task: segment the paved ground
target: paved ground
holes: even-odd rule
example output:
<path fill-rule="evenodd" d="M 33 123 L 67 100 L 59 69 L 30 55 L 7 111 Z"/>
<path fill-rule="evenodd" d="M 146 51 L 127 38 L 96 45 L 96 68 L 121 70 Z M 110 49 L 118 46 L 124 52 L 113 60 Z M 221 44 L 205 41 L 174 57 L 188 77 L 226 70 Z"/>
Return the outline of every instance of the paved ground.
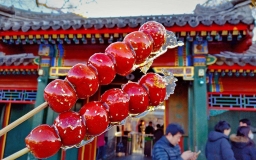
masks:
<path fill-rule="evenodd" d="M 116 157 L 112 160 L 152 160 L 152 158 L 150 157 L 145 157 L 143 153 L 143 150 L 141 149 L 137 151 L 136 152 L 131 154 L 132 155 L 117 157 Z"/>

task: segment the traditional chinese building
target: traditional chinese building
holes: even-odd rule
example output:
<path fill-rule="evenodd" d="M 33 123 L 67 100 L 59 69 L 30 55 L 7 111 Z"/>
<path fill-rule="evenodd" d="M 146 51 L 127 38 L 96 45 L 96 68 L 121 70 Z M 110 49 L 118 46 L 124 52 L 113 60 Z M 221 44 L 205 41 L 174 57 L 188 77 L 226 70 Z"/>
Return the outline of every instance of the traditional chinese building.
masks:
<path fill-rule="evenodd" d="M 175 32 L 177 39 L 184 42 L 184 46 L 173 49 L 169 49 L 166 53 L 155 60 L 150 70 L 158 73 L 162 67 L 171 71 L 179 79 L 174 93 L 165 103 L 165 125 L 171 122 L 178 122 L 182 124 L 186 132 L 181 144 L 183 149 L 199 150 L 204 151 L 208 130 L 212 130 L 216 122 L 220 120 L 226 120 L 231 123 L 233 132 L 238 125 L 239 119 L 246 117 L 255 122 L 256 100 L 256 79 L 255 75 L 256 69 L 256 47 L 252 45 L 252 31 L 254 27 L 254 22 L 249 1 L 234 0 L 214 6 L 209 4 L 197 5 L 194 14 L 147 16 L 129 17 L 85 18 L 71 13 L 61 14 L 52 14 L 31 12 L 11 7 L 0 6 L 0 85 L 1 127 L 4 127 L 44 102 L 43 93 L 45 86 L 53 79 L 65 77 L 69 69 L 76 63 L 85 63 L 93 53 L 103 52 L 109 44 L 118 41 L 122 41 L 125 35 L 133 31 L 137 31 L 142 24 L 148 21 L 156 21 L 161 23 L 169 30 Z M 46 108 L 0 138 L 0 153 L 1 159 L 16 152 L 25 147 L 24 139 L 33 128 L 42 123 L 52 124 L 56 115 L 50 108 Z M 66 151 L 62 150 L 57 154 L 49 159 L 84 159 L 91 160 L 95 159 L 96 142 L 91 143 L 81 148 L 73 148 Z M 126 77 L 117 76 L 110 86 L 102 86 L 96 94 L 88 100 L 79 100 L 73 110 L 78 110 L 85 101 L 97 100 L 105 89 L 125 83 L 129 80 L 137 80 L 141 74 L 137 71 Z M 18 159 L 33 159 L 32 154 L 26 154 Z M 198 159 L 205 159 L 204 154 L 200 154 Z"/>

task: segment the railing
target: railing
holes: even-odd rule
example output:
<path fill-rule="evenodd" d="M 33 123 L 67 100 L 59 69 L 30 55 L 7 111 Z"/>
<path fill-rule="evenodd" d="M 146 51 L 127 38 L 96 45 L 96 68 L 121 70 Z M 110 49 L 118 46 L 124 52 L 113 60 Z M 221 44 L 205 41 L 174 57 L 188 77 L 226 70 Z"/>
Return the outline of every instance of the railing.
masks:
<path fill-rule="evenodd" d="M 240 93 L 236 92 L 232 93 L 222 92 L 208 92 L 208 108 L 211 110 L 228 110 L 247 111 L 256 111 L 256 93 Z"/>

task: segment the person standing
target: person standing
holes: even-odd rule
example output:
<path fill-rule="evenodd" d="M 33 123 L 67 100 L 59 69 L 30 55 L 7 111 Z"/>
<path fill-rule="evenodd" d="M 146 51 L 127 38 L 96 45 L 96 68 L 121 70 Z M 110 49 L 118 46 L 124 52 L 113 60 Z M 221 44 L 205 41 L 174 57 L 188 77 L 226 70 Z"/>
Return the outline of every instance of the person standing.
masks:
<path fill-rule="evenodd" d="M 154 144 L 162 137 L 164 133 L 163 134 L 163 129 L 162 129 L 160 124 L 157 124 L 156 126 L 157 128 L 154 132 Z"/>
<path fill-rule="evenodd" d="M 215 131 L 211 131 L 208 136 L 208 140 L 206 144 L 205 155 L 207 159 L 208 160 L 235 160 L 234 154 L 231 148 L 231 144 L 230 146 L 228 135 L 230 134 L 231 130 L 230 124 L 228 122 L 224 121 L 220 121 L 215 125 L 214 130 Z"/>
<path fill-rule="evenodd" d="M 138 132 L 139 136 L 138 143 L 140 146 L 141 149 L 142 147 L 143 135 L 145 131 L 145 124 L 144 120 L 140 120 L 140 124 L 138 126 Z"/>
<path fill-rule="evenodd" d="M 251 124 L 250 120 L 246 118 L 239 120 L 239 126 L 246 126 L 250 127 L 250 129 L 249 138 L 253 140 L 255 143 L 256 141 L 256 137 L 254 137 L 255 131 L 256 133 L 256 128 L 252 127 Z"/>
<path fill-rule="evenodd" d="M 128 135 L 132 130 L 131 120 L 130 116 L 129 118 L 128 116 L 124 126 L 124 135 Z"/>
<path fill-rule="evenodd" d="M 149 123 L 147 127 L 145 128 L 145 132 L 146 136 L 145 134 L 144 149 L 144 155 L 148 157 L 152 156 L 151 155 L 151 152 L 153 144 L 153 137 L 154 129 L 152 125 L 153 125 L 151 120 L 150 122 L 149 120 Z"/>
<path fill-rule="evenodd" d="M 148 134 L 153 134 L 154 133 L 154 129 L 152 125 L 152 122 L 150 120 L 149 124 L 145 129 L 145 133 Z"/>
<path fill-rule="evenodd" d="M 251 126 L 251 123 L 249 119 L 245 118 L 244 119 L 240 119 L 239 122 L 239 126 Z"/>
<path fill-rule="evenodd" d="M 248 137 L 250 132 L 250 128 L 247 126 L 242 126 L 237 129 L 237 133 L 236 135 L 232 134 L 230 137 L 232 149 L 234 153 L 236 160 L 256 160 L 256 150 L 254 142 Z"/>
<path fill-rule="evenodd" d="M 182 153 L 178 144 L 180 140 L 180 139 L 184 133 L 184 131 L 183 129 L 180 125 L 175 123 L 172 123 L 168 125 L 166 129 L 166 134 L 159 139 L 155 144 L 153 148 L 152 155 L 152 160 L 194 160 L 197 158 L 197 154 L 195 153 L 196 152 L 186 151 Z"/>
<path fill-rule="evenodd" d="M 100 134 L 102 135 L 97 136 L 97 151 L 96 160 L 105 159 L 106 150 L 105 147 L 105 133 Z"/>

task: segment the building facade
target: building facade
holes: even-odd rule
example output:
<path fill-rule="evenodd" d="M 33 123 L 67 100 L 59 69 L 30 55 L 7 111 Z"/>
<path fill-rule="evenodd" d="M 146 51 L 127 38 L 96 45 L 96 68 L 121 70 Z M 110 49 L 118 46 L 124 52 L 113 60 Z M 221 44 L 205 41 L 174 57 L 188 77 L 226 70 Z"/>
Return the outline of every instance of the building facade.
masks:
<path fill-rule="evenodd" d="M 1 128 L 6 126 L 44 102 L 43 93 L 44 89 L 49 82 L 57 78 L 64 78 L 71 67 L 77 63 L 85 63 L 92 54 L 100 52 L 104 53 L 106 47 L 113 42 L 120 41 L 129 33 L 137 30 L 144 23 L 148 21 L 156 21 L 162 23 L 166 29 L 174 32 L 178 40 L 184 42 L 184 46 L 170 49 L 163 55 L 157 58 L 152 65 L 150 71 L 158 73 L 163 67 L 171 71 L 178 79 L 175 91 L 165 103 L 165 126 L 171 122 L 179 122 L 185 129 L 185 134 L 181 144 L 183 151 L 187 149 L 204 151 L 208 133 L 219 120 L 225 120 L 229 121 L 234 131 L 238 125 L 238 119 L 248 117 L 255 122 L 256 94 L 254 89 L 256 85 L 255 73 L 256 69 L 256 51 L 252 42 L 254 23 L 250 6 L 252 2 L 235 0 L 214 6 L 206 5 L 197 5 L 194 14 L 149 16 L 127 17 L 91 18 L 86 19 L 73 14 L 54 14 L 34 13 L 11 7 L 0 6 L 1 25 L 0 36 L 0 82 Z M 24 139 L 33 128 L 43 123 L 52 124 L 57 114 L 48 107 L 2 136 L 0 139 L 1 159 L 26 147 Z M 95 160 L 96 144 L 95 139 L 93 142 L 80 148 L 74 148 L 66 150 L 62 150 L 57 154 L 49 159 L 81 159 Z M 88 99 L 78 101 L 73 110 L 79 110 L 82 104 L 92 100 L 97 100 L 105 89 L 125 83 L 129 80 L 137 80 L 141 75 L 136 71 L 127 77 L 116 76 L 115 80 L 108 86 L 101 86 L 97 93 Z M 35 158 L 30 154 L 26 154 L 18 159 Z M 204 154 L 200 154 L 198 159 L 205 159 Z"/>

